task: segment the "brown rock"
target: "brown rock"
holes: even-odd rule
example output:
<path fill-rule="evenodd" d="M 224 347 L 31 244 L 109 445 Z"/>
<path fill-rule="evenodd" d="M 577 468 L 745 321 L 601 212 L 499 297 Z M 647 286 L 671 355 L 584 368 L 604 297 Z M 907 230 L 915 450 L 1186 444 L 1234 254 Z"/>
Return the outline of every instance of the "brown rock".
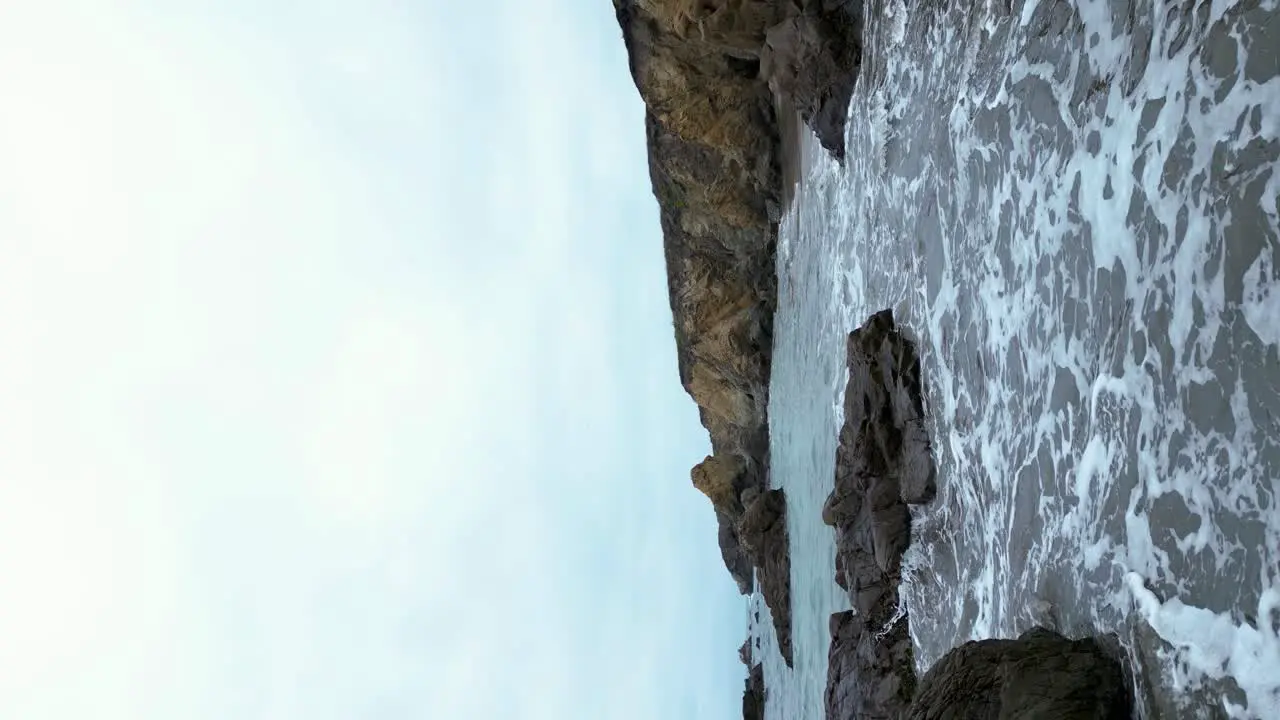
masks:
<path fill-rule="evenodd" d="M 716 509 L 730 515 L 739 515 L 742 510 L 739 494 L 739 480 L 743 474 L 746 463 L 740 456 L 730 455 L 728 456 L 708 456 L 691 470 L 692 483 L 697 489 L 709 498 Z"/>
<path fill-rule="evenodd" d="M 613 0 L 635 83 L 646 106 L 645 132 L 649 150 L 650 180 L 659 205 L 681 384 L 698 405 L 716 458 L 741 458 L 742 468 L 733 484 L 738 496 L 746 487 L 767 488 L 767 413 L 773 314 L 776 304 L 775 252 L 777 211 L 782 202 L 782 142 L 776 106 L 788 102 L 812 119 L 827 148 L 838 138 L 842 149 L 844 108 L 839 109 L 840 127 L 816 120 L 841 102 L 838 95 L 853 78 L 838 79 L 839 69 L 856 70 L 856 24 L 840 19 L 851 14 L 820 0 Z M 751 590 L 750 572 L 743 569 L 735 534 L 722 520 L 719 536 L 724 560 L 744 593 Z M 714 506 L 734 524 L 742 512 L 720 477 L 704 479 Z M 761 76 L 761 61 L 770 37 L 771 73 L 769 80 Z"/>

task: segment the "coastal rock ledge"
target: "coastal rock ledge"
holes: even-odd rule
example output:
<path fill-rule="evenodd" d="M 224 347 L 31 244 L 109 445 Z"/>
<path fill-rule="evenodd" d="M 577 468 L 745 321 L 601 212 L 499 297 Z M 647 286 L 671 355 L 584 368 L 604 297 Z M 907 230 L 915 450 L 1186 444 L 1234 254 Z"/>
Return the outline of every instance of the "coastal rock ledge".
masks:
<path fill-rule="evenodd" d="M 741 494 L 750 488 L 763 492 L 768 487 L 768 386 L 776 294 L 775 249 L 783 196 L 783 142 L 779 106 L 798 113 L 834 155 L 843 157 L 845 117 L 860 58 L 860 3 L 845 0 L 613 0 L 628 53 L 631 74 L 646 106 L 645 124 L 652 189 L 659 203 L 680 380 L 700 409 L 701 422 L 710 433 L 712 455 L 692 470 L 693 483 L 711 499 L 720 524 L 719 540 L 724 561 L 744 595 L 752 590 L 753 565 L 742 547 L 738 524 L 746 508 Z"/>

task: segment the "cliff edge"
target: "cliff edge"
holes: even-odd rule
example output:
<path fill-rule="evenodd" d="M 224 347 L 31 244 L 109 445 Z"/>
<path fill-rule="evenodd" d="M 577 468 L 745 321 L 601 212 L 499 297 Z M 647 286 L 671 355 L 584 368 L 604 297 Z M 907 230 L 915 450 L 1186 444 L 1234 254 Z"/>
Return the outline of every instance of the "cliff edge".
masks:
<path fill-rule="evenodd" d="M 768 487 L 768 440 L 767 411 L 773 317 L 776 305 L 775 247 L 782 204 L 783 137 L 780 132 L 778 105 L 793 108 L 834 155 L 843 157 L 844 120 L 858 65 L 860 23 L 851 3 L 816 0 L 613 0 L 628 53 L 631 73 L 646 107 L 645 124 L 652 187 L 659 204 L 681 383 L 700 409 L 700 418 L 710 435 L 712 454 L 692 469 L 692 483 L 711 500 L 720 524 L 719 540 L 724 561 L 743 593 L 751 592 L 753 565 L 742 547 L 738 525 L 744 511 L 743 491 Z"/>

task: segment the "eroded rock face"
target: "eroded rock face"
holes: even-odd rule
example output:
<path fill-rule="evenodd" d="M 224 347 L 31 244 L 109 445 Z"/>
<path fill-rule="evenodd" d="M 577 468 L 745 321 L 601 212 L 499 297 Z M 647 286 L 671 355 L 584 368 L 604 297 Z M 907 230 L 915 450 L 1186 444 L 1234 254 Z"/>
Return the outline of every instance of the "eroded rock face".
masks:
<path fill-rule="evenodd" d="M 714 507 L 726 509 L 736 515 L 741 513 L 743 509 L 741 494 L 744 489 L 742 482 L 745 472 L 745 463 L 739 455 L 728 456 L 708 456 L 691 470 L 691 478 L 694 486 L 711 500 Z"/>
<path fill-rule="evenodd" d="M 837 529 L 836 581 L 849 592 L 854 611 L 833 615 L 826 701 L 827 718 L 899 718 L 906 711 L 916 684 L 907 616 L 897 610 L 901 560 L 910 542 L 910 515 L 907 504 L 928 502 L 935 495 L 935 472 L 924 416 L 920 363 L 914 346 L 898 329 L 889 309 L 873 315 L 848 337 L 847 350 L 849 377 L 844 400 L 845 419 L 837 450 L 835 484 L 823 511 L 823 521 Z"/>
<path fill-rule="evenodd" d="M 750 568 L 743 569 L 735 526 L 744 509 L 742 490 L 767 488 L 767 411 L 773 315 L 776 305 L 775 246 L 782 195 L 781 142 L 774 89 L 809 118 L 819 117 L 825 107 L 839 105 L 840 87 L 851 86 L 858 55 L 857 23 L 842 20 L 850 11 L 821 0 L 613 0 L 636 85 L 647 107 L 645 124 L 652 187 L 659 204 L 681 382 L 698 405 L 718 467 L 700 479 L 718 514 L 722 555 L 744 594 L 752 589 Z M 828 148 L 842 147 L 846 94 L 839 112 L 840 132 L 828 123 L 815 124 Z M 760 74 L 767 43 L 770 60 L 770 77 Z M 735 479 L 726 485 L 722 468 L 733 468 Z"/>
<path fill-rule="evenodd" d="M 997 639 L 969 642 L 948 652 L 920 680 L 919 691 L 906 716 L 909 720 L 1094 720 L 1130 720 L 1133 708 L 1129 683 L 1120 664 L 1094 639 L 1071 640 L 1047 629 L 1036 627 L 1015 640 Z"/>
<path fill-rule="evenodd" d="M 754 495 L 739 523 L 739 533 L 743 548 L 756 568 L 763 596 L 772 616 L 779 649 L 788 666 L 792 665 L 790 576 L 790 561 L 786 517 L 786 499 L 783 489 L 773 489 Z"/>

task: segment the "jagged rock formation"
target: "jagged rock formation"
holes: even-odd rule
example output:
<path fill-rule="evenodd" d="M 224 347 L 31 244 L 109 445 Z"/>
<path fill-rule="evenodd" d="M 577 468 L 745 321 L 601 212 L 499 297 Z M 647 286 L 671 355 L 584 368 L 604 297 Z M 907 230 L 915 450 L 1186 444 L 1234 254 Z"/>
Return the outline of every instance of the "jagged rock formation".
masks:
<path fill-rule="evenodd" d="M 765 697 L 766 693 L 764 682 L 762 664 L 758 663 L 751 667 L 748 677 L 745 683 L 743 698 L 743 714 L 744 720 L 764 720 Z"/>
<path fill-rule="evenodd" d="M 1034 628 L 1015 640 L 1003 639 L 972 641 L 948 652 L 920 679 L 919 690 L 906 717 L 910 720 L 1127 720 L 1132 717 L 1131 687 L 1120 664 L 1094 639 L 1071 640 L 1045 628 Z"/>
<path fill-rule="evenodd" d="M 779 650 L 788 666 L 793 664 L 791 635 L 790 560 L 788 535 L 786 525 L 786 498 L 782 489 L 772 489 L 762 493 L 746 492 L 748 506 L 739 523 L 742 546 L 750 560 L 756 568 L 762 594 L 771 611 Z"/>
<path fill-rule="evenodd" d="M 838 158 L 843 158 L 845 148 L 844 135 L 848 106 L 856 80 L 856 70 L 860 64 L 861 2 L 856 0 L 827 1 L 823 3 L 827 11 L 794 14 L 768 30 L 762 60 L 762 74 L 775 94 L 790 99 L 807 125 L 813 130 L 825 148 Z"/>
<path fill-rule="evenodd" d="M 915 676 L 907 615 L 897 607 L 902 558 L 910 542 L 910 504 L 928 503 L 936 493 L 936 476 L 924 416 L 920 363 L 914 346 L 897 328 L 890 310 L 873 315 L 848 337 L 849 378 L 844 399 L 845 419 L 837 452 L 835 487 L 823 509 L 823 520 L 837 528 L 836 582 L 849 591 L 854 610 L 832 615 L 826 710 L 828 720 L 873 719 L 950 720 L 1128 720 L 1131 716 L 1130 684 L 1119 663 L 1094 639 L 1071 640 L 1044 628 L 1033 629 L 1017 639 L 972 641 L 948 653 L 921 678 Z"/>
<path fill-rule="evenodd" d="M 873 315 L 847 338 L 849 377 L 844 400 L 845 417 L 837 450 L 835 484 L 823 511 L 823 520 L 837 529 L 836 581 L 849 592 L 854 610 L 832 615 L 826 707 L 828 719 L 901 717 L 912 698 L 916 681 L 907 618 L 898 608 L 901 559 L 910 542 L 910 516 L 907 503 L 926 503 L 934 497 L 936 476 L 924 416 L 920 363 L 914 346 L 897 328 L 889 309 Z"/>
<path fill-rule="evenodd" d="M 737 523 L 746 507 L 740 498 L 746 489 L 768 487 L 766 418 L 773 318 L 776 302 L 775 245 L 782 198 L 781 137 L 776 107 L 780 101 L 796 108 L 817 130 L 823 143 L 837 154 L 843 154 L 843 122 L 859 58 L 860 17 L 851 9 L 861 4 L 826 0 L 614 0 L 634 80 L 647 108 L 645 126 L 653 191 L 659 203 L 681 382 L 700 408 L 701 422 L 709 430 L 713 455 L 694 470 L 693 481 L 711 499 L 720 522 L 719 538 L 725 563 L 745 594 L 752 589 L 751 570 L 741 549 Z"/>

